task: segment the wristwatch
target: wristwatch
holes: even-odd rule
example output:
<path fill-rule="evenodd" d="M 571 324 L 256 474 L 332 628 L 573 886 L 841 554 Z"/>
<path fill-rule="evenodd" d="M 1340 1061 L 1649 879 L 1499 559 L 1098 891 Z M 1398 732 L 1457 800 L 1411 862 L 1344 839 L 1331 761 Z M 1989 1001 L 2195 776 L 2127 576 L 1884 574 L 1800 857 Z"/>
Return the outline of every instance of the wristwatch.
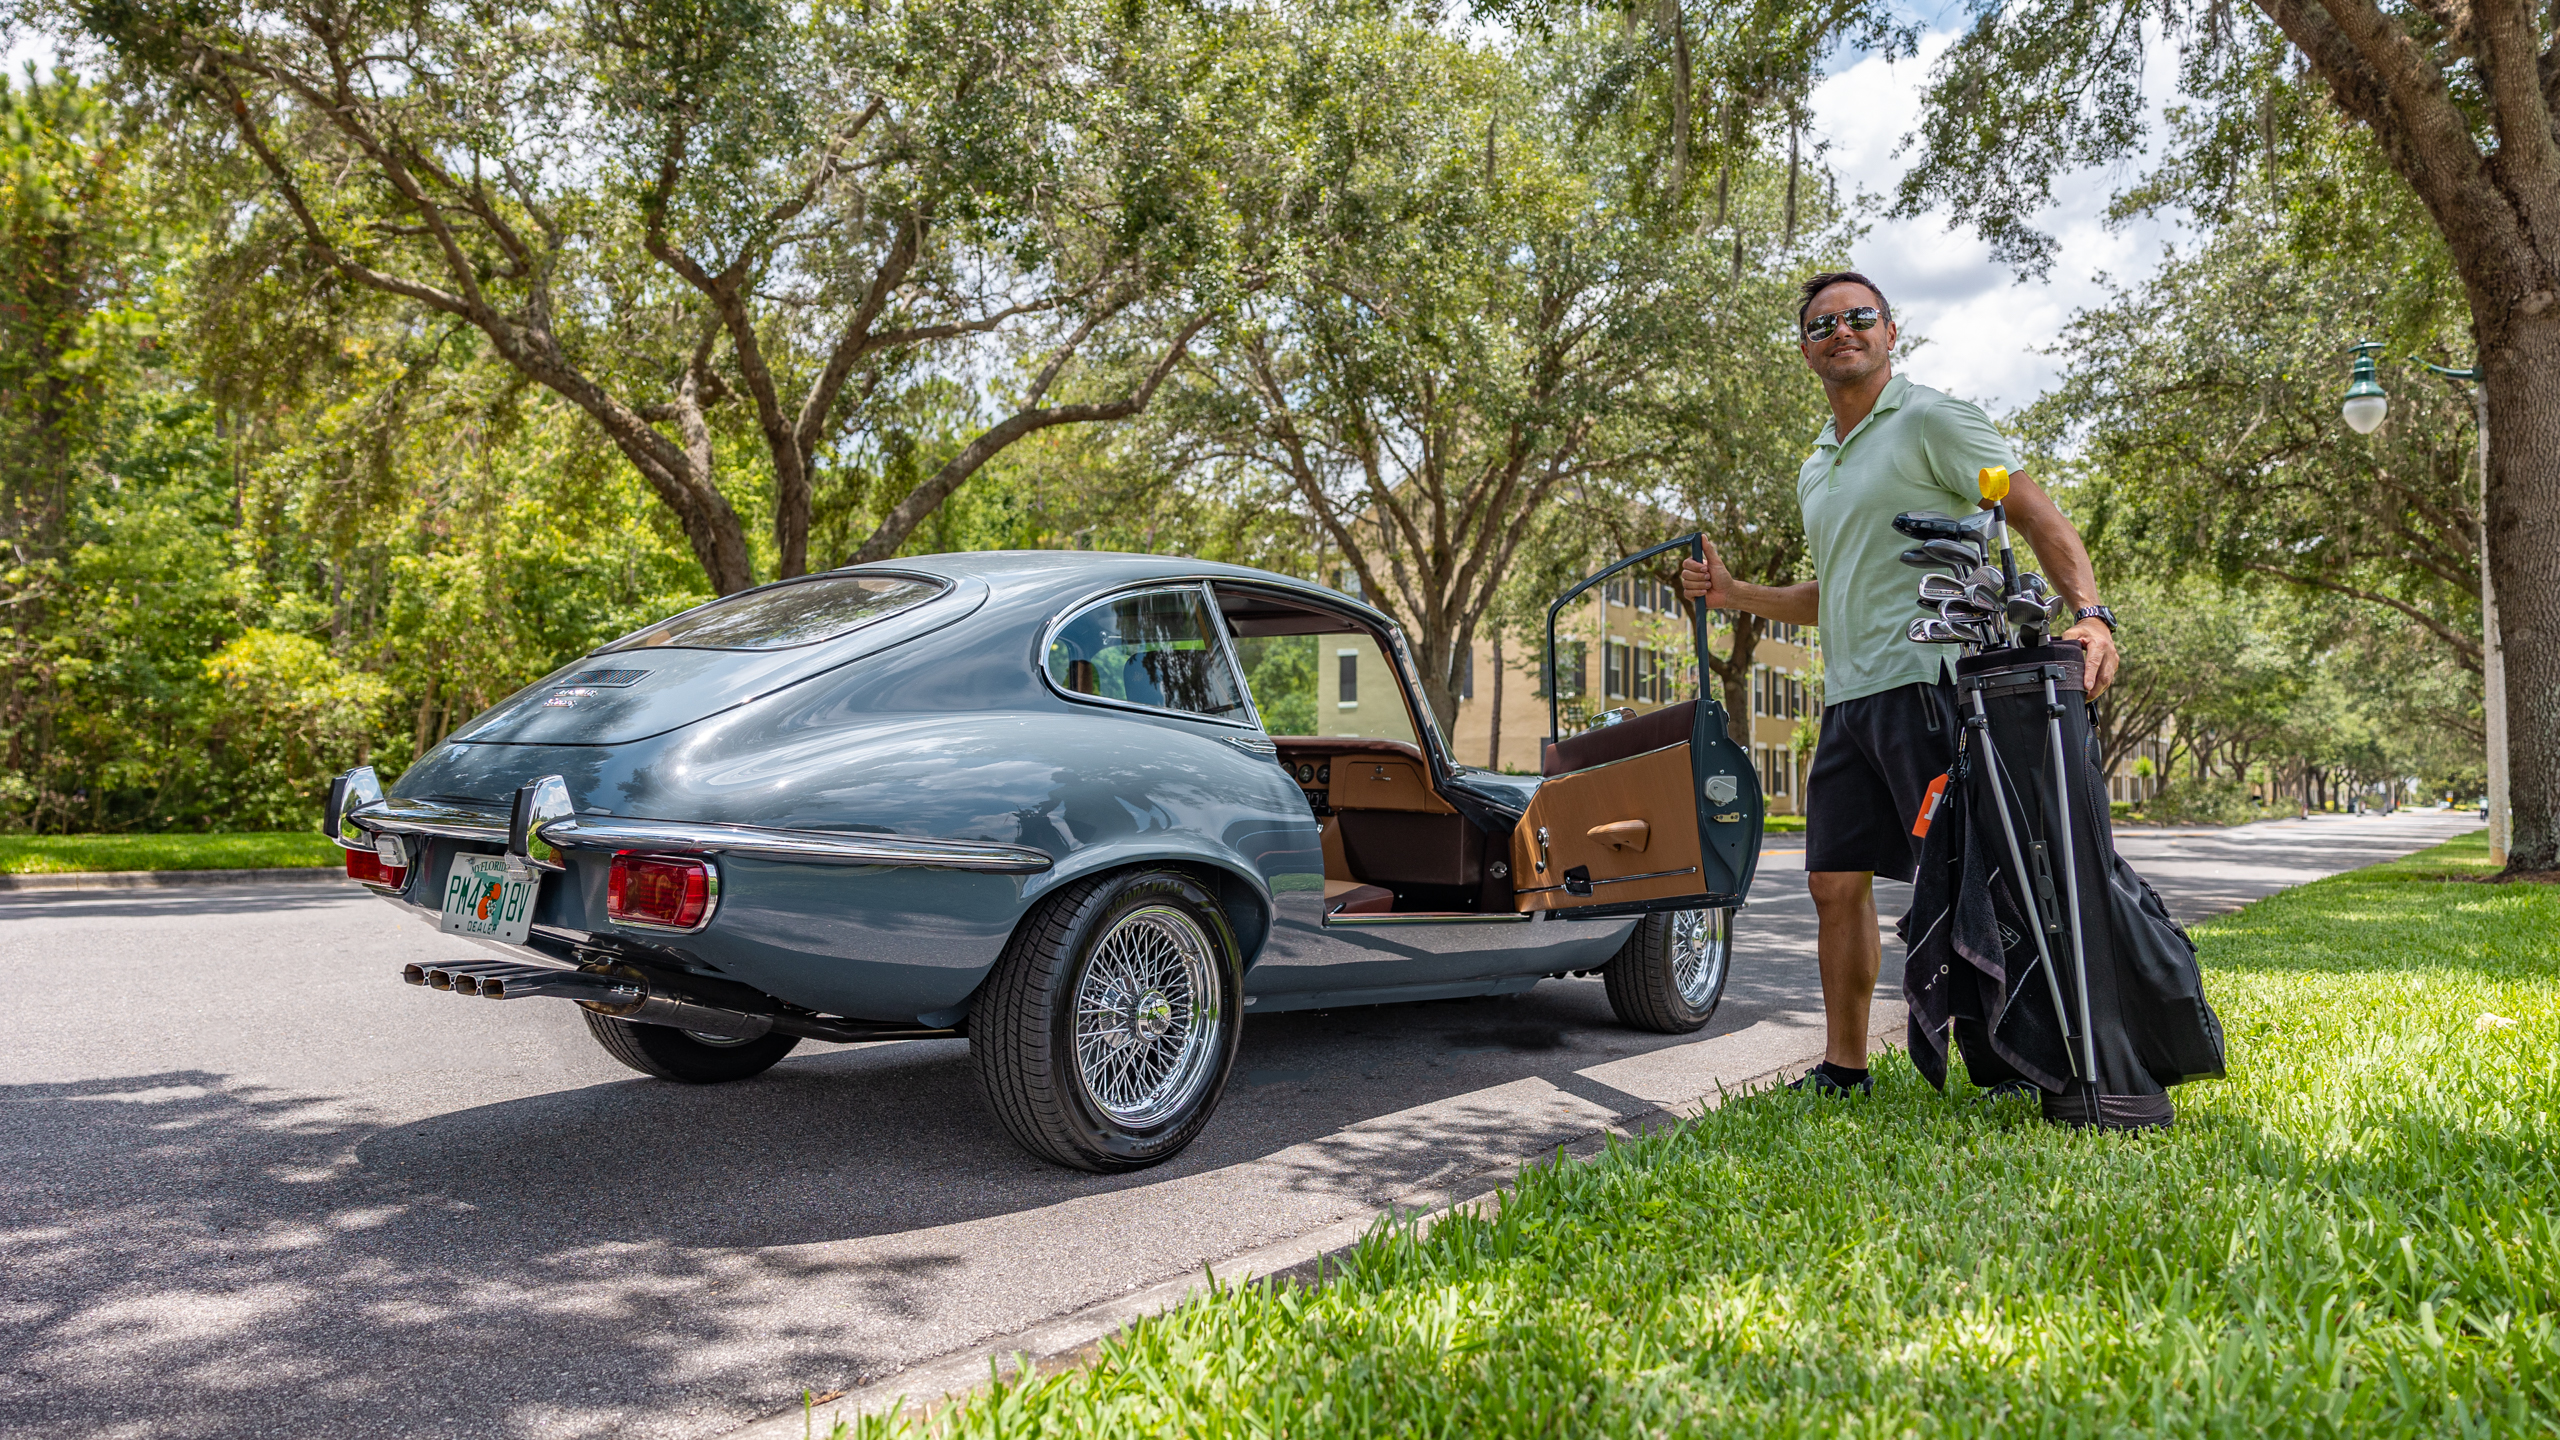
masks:
<path fill-rule="evenodd" d="M 2075 620 L 2097 619 L 2105 623 L 2111 634 L 2115 633 L 2119 628 L 2115 613 L 2108 607 L 2102 604 L 2081 607 L 2074 611 Z"/>

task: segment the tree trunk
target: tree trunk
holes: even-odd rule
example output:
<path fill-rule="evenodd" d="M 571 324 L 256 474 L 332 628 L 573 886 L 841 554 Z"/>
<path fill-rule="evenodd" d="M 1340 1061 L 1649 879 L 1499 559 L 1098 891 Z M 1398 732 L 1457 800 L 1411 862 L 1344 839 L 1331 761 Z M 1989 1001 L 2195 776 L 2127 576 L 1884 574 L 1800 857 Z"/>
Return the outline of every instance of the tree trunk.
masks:
<path fill-rule="evenodd" d="M 1424 633 L 1408 637 L 1414 649 L 1414 663 L 1420 672 L 1425 701 L 1445 736 L 1454 734 L 1458 709 L 1457 658 L 1471 643 L 1471 635 L 1448 635 Z"/>
<path fill-rule="evenodd" d="M 1720 661 L 1710 653 L 1707 661 L 1716 678 L 1721 681 L 1729 735 L 1748 752 L 1752 749 L 1753 726 L 1750 687 L 1756 645 L 1767 624 L 1761 617 L 1737 610 L 1728 614 L 1732 639 L 1728 655 Z"/>
<path fill-rule="evenodd" d="M 2560 307 L 2542 290 L 2542 306 L 2527 314 L 2533 296 L 2510 308 L 2474 293 L 2475 341 L 2486 394 L 2489 436 L 2488 546 L 2505 662 L 2505 709 L 2510 820 L 2508 874 L 2560 870 Z"/>

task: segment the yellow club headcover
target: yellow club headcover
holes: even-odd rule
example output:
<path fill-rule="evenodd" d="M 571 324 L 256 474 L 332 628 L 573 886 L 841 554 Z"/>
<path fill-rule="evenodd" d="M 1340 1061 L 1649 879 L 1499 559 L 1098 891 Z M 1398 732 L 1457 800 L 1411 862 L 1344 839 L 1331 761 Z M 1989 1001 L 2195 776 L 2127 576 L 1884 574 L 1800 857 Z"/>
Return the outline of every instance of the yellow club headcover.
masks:
<path fill-rule="evenodd" d="M 1984 467 L 1977 473 L 1980 495 L 1984 501 L 1996 504 L 2004 500 L 2009 491 L 2009 470 L 2005 467 Z"/>

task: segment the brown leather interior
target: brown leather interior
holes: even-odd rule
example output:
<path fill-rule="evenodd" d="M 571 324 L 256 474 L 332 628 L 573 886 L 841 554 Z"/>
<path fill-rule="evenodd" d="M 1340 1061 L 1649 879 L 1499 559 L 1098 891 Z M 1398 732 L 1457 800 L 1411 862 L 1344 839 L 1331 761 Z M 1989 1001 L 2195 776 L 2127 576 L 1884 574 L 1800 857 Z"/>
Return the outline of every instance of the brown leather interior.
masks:
<path fill-rule="evenodd" d="M 1549 742 L 1542 752 L 1542 774 L 1551 777 L 1616 761 L 1690 740 L 1697 701 L 1684 701 L 1621 723 Z"/>
<path fill-rule="evenodd" d="M 1337 754 L 1371 754 L 1401 757 L 1419 764 L 1424 760 L 1421 750 L 1412 743 L 1381 738 L 1278 736 L 1271 738 L 1284 757 L 1293 763 L 1298 759 Z"/>
<path fill-rule="evenodd" d="M 1393 912 L 1395 896 L 1391 890 L 1379 886 L 1350 881 L 1328 881 L 1325 888 L 1327 913 L 1372 914 Z"/>
<path fill-rule="evenodd" d="M 1455 812 L 1423 813 L 1389 810 L 1346 810 L 1335 815 L 1352 875 L 1366 882 L 1394 886 L 1476 887 L 1482 880 L 1485 834 Z"/>
<path fill-rule="evenodd" d="M 1278 737 L 1279 761 L 1294 779 L 1299 765 L 1319 766 L 1326 779 L 1298 781 L 1331 812 L 1320 819 L 1325 874 L 1329 886 L 1355 884 L 1382 887 L 1480 888 L 1488 884 L 1484 867 L 1489 838 L 1432 790 L 1422 752 L 1411 744 L 1389 740 L 1336 737 Z M 1508 884 L 1493 898 L 1507 905 Z"/>
<path fill-rule="evenodd" d="M 1328 883 L 1338 881 L 1352 884 L 1352 874 L 1341 836 L 1338 816 L 1325 816 L 1320 824 L 1324 873 Z"/>
<path fill-rule="evenodd" d="M 1310 790 L 1326 792 L 1328 805 L 1336 811 L 1375 810 L 1452 814 L 1457 813 L 1430 788 L 1422 751 L 1405 742 L 1334 737 L 1282 737 L 1275 740 L 1282 765 L 1293 775 L 1300 763 L 1330 767 L 1330 780 L 1298 783 Z"/>
<path fill-rule="evenodd" d="M 1522 889 L 1514 904 L 1524 912 L 1694 895 L 1705 889 L 1690 751 L 1685 742 L 1547 779 L 1536 793 L 1510 841 L 1512 884 Z M 1630 821 L 1644 824 L 1649 838 L 1645 848 L 1616 848 L 1604 837 Z M 1590 897 L 1574 896 L 1563 888 L 1566 870 L 1585 866 L 1595 884 Z M 1660 875 L 1653 879 L 1606 883 L 1632 875 Z M 1639 720 L 1610 730 L 1632 728 Z M 1545 832 L 1543 853 L 1538 837 Z"/>

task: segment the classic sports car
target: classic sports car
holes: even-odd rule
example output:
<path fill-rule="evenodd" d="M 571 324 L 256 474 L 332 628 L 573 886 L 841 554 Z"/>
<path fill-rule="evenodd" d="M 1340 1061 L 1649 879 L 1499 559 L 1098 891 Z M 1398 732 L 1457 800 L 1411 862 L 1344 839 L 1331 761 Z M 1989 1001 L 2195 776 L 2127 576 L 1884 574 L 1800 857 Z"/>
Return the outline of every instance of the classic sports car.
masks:
<path fill-rule="evenodd" d="M 1719 1001 L 1762 824 L 1758 779 L 1713 700 L 1677 705 L 1547 744 L 1543 778 L 1462 767 L 1429 717 L 1402 636 L 1387 615 L 1346 595 L 1271 573 L 1160 556 L 1034 552 L 957 554 L 852 567 L 728 595 L 618 640 L 509 698 L 416 761 L 386 795 L 370 767 L 338 778 L 323 822 L 357 881 L 497 953 L 490 959 L 406 968 L 406 980 L 464 997 L 572 999 L 607 1052 L 649 1076 L 702 1084 L 763 1072 L 800 1043 L 966 1036 L 992 1109 L 1020 1145 L 1059 1164 L 1109 1172 L 1162 1162 L 1198 1134 L 1222 1094 L 1246 1014 L 1525 991 L 1544 977 L 1599 971 L 1625 1024 L 1673 1034 L 1703 1025 Z M 1397 688 L 1363 736 L 1267 736 L 1237 660 L 1236 637 L 1332 635 L 1380 661 Z M 1675 541 L 1591 576 L 1571 597 Z"/>

